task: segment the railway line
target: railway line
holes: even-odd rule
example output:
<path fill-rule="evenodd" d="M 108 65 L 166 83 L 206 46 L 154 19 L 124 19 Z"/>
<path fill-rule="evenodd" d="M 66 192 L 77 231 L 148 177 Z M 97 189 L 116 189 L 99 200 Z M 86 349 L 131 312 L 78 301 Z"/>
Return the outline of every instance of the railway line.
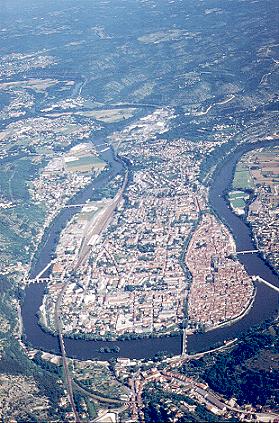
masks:
<path fill-rule="evenodd" d="M 55 324 L 58 334 L 63 366 L 65 382 L 68 395 L 72 410 L 75 417 L 75 422 L 80 422 L 74 399 L 73 388 L 77 388 L 93 398 L 103 402 L 111 402 L 117 404 L 122 404 L 123 408 L 123 401 L 114 399 L 113 400 L 97 395 L 91 394 L 87 391 L 77 385 L 73 380 L 68 366 L 65 346 L 63 338 L 61 315 L 61 305 L 64 293 L 68 284 L 68 280 L 65 281 L 58 295 L 55 306 Z M 112 217 L 114 212 L 121 200 L 128 183 L 128 169 L 126 168 L 124 179 L 121 187 L 112 201 L 95 222 L 93 227 L 84 238 L 79 252 L 79 256 L 73 270 L 77 270 L 88 257 L 92 249 L 92 245 L 90 242 L 93 236 L 99 236 L 107 227 Z M 52 263 L 51 261 L 46 267 L 37 277 L 42 275 Z M 123 161 L 118 156 L 118 158 L 123 164 L 125 168 L 126 166 Z M 62 275 L 62 282 L 65 275 Z M 76 205 L 77 207 L 81 205 Z"/>

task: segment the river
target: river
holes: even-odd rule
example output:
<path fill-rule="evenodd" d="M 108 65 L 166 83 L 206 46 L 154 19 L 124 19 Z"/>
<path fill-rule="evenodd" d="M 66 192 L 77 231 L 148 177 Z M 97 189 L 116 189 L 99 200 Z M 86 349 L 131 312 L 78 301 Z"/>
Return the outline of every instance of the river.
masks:
<path fill-rule="evenodd" d="M 173 354 L 180 354 L 182 343 L 181 336 L 153 338 L 113 342 L 76 340 L 65 338 L 66 353 L 70 357 L 75 357 L 83 360 L 92 358 L 109 359 L 113 357 L 144 358 L 151 358 L 157 353 L 163 351 Z M 230 229 L 234 237 L 238 251 L 255 249 L 250 230 L 243 220 L 233 213 L 224 199 L 223 194 L 230 186 L 235 166 L 237 162 L 244 153 L 252 149 L 278 144 L 278 142 L 267 141 L 263 142 L 240 146 L 235 152 L 229 155 L 216 172 L 210 187 L 209 200 L 211 207 L 219 217 Z M 237 337 L 254 325 L 260 323 L 274 315 L 278 308 L 278 293 L 264 285 L 257 283 L 257 291 L 254 303 L 249 312 L 241 319 L 231 325 L 216 329 L 202 334 L 189 335 L 187 349 L 189 353 L 204 351 L 212 348 L 218 343 Z M 44 332 L 38 324 L 37 313 L 41 304 L 45 288 L 44 284 L 30 284 L 25 291 L 25 297 L 22 309 L 22 313 L 25 338 L 32 346 L 41 350 L 59 353 L 59 345 L 57 337 Z M 39 256 L 33 265 L 30 277 L 33 277 L 41 271 L 51 259 L 55 244 L 57 235 L 69 220 L 79 209 L 63 209 L 54 220 L 47 232 L 46 240 L 39 252 Z M 93 189 L 97 189 L 106 185 L 108 181 L 123 170 L 123 164 L 115 158 L 110 149 L 102 153 L 102 158 L 110 164 L 109 171 L 101 175 L 91 184 L 75 197 L 75 201 L 78 205 L 91 197 Z M 259 254 L 255 254 L 239 255 L 239 260 L 243 263 L 249 275 L 258 275 L 275 285 L 279 286 L 279 279 Z M 120 348 L 120 353 L 98 353 L 99 348 L 114 345 Z"/>

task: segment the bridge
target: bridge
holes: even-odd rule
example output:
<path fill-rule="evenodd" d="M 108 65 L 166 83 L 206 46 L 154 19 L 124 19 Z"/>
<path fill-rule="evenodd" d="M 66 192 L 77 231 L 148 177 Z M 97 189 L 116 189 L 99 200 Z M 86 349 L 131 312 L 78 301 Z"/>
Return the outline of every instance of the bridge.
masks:
<path fill-rule="evenodd" d="M 256 275 L 252 276 L 253 283 L 254 282 L 258 282 L 262 283 L 266 285 L 272 289 L 279 293 L 279 287 L 278 287 L 274 285 L 262 278 L 258 275 Z"/>
<path fill-rule="evenodd" d="M 54 259 L 50 261 L 33 279 L 30 279 L 26 282 L 31 283 L 36 283 L 45 282 L 49 281 L 49 278 L 44 278 L 42 277 L 45 272 L 56 262 L 56 259 Z"/>
<path fill-rule="evenodd" d="M 182 334 L 182 350 L 181 357 L 184 358 L 187 356 L 187 335 L 186 330 L 188 329 L 184 328 Z"/>
<path fill-rule="evenodd" d="M 251 254 L 256 253 L 262 251 L 258 249 L 253 249 L 255 250 L 250 250 L 236 251 L 236 253 L 234 254 L 238 255 Z"/>
<path fill-rule="evenodd" d="M 36 283 L 47 283 L 52 279 L 50 278 L 40 278 L 36 277 L 35 279 L 29 279 L 25 282 L 27 282 L 27 284 Z"/>
<path fill-rule="evenodd" d="M 73 208 L 77 207 L 78 208 L 83 207 L 87 205 L 88 205 L 88 203 L 85 203 L 81 204 L 67 204 L 62 208 Z"/>

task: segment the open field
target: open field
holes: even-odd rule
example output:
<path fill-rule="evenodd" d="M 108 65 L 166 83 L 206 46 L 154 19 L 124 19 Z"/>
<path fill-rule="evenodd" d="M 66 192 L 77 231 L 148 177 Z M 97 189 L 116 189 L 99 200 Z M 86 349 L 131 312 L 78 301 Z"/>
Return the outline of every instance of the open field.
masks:
<path fill-rule="evenodd" d="M 237 166 L 235 175 L 233 183 L 233 188 L 238 189 L 251 189 L 253 186 L 253 182 L 250 174 L 249 169 L 240 162 Z"/>
<path fill-rule="evenodd" d="M 256 184 L 257 183 L 269 185 L 272 188 L 279 184 L 279 148 L 275 148 L 271 150 L 255 151 L 250 160 L 257 164 L 251 168 L 250 172 Z"/>
<path fill-rule="evenodd" d="M 82 172 L 86 172 L 98 169 L 103 169 L 106 167 L 106 163 L 102 160 L 94 156 L 84 156 L 82 157 L 77 157 L 76 160 L 68 161 L 65 163 L 66 167 L 67 170 L 73 172 L 77 171 Z"/>
<path fill-rule="evenodd" d="M 95 118 L 95 119 L 105 123 L 111 123 L 118 122 L 122 120 L 127 119 L 133 116 L 136 110 L 135 108 L 127 108 L 123 109 L 116 109 L 100 110 L 96 110 L 81 112 L 79 114 L 86 117 L 90 117 Z"/>
<path fill-rule="evenodd" d="M 257 149 L 243 155 L 237 166 L 233 183 L 235 190 L 229 194 L 228 199 L 236 214 L 243 215 L 247 212 L 247 218 L 257 238 L 258 245 L 265 253 L 267 258 L 274 267 L 278 269 L 279 258 L 278 247 L 278 200 L 279 178 L 279 147 L 271 147 Z M 248 209 L 245 211 L 245 199 L 249 198 L 248 193 L 248 189 L 252 190 L 253 194 L 250 198 Z"/>
<path fill-rule="evenodd" d="M 92 118 L 103 123 L 116 123 L 133 117 L 137 109 L 135 108 L 118 108 L 114 109 L 97 110 L 81 111 L 66 111 L 53 113 L 49 113 L 45 116 L 49 116 L 57 118 L 64 116 L 81 116 L 87 118 Z M 152 92 L 152 86 L 150 90 L 146 92 Z"/>
<path fill-rule="evenodd" d="M 55 79 L 31 79 L 26 81 L 22 80 L 23 81 L 4 82 L 0 83 L 0 90 L 2 89 L 17 88 L 34 89 L 34 90 L 39 92 L 44 91 L 48 88 L 53 86 L 59 83 L 59 80 Z M 69 80 L 68 84 L 73 84 L 74 82 Z"/>
<path fill-rule="evenodd" d="M 249 195 L 243 191 L 233 191 L 229 193 L 228 197 L 230 204 L 233 209 L 240 209 L 244 211 L 244 209 L 246 205 L 246 201 L 249 197 Z"/>
<path fill-rule="evenodd" d="M 236 198 L 238 199 L 234 199 L 230 201 L 233 208 L 244 208 L 246 203 L 245 202 L 243 199 L 244 198 Z"/>

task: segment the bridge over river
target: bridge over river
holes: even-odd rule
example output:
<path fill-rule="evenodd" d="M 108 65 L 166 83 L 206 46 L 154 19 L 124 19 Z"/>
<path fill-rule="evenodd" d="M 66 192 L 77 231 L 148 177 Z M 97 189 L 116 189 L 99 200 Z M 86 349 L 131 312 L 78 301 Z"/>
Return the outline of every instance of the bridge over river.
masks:
<path fill-rule="evenodd" d="M 264 284 L 274 290 L 279 293 L 279 287 L 276 286 L 267 281 L 258 275 L 254 275 L 253 277 L 252 275 L 252 280 L 255 282 L 259 282 Z"/>
<path fill-rule="evenodd" d="M 252 249 L 250 250 L 246 250 L 238 251 L 237 250 L 235 254 L 237 255 L 252 254 L 257 253 L 262 251 L 257 249 Z"/>
<path fill-rule="evenodd" d="M 162 350 L 175 355 L 182 354 L 192 354 L 207 351 L 231 339 L 235 338 L 253 326 L 275 315 L 278 309 L 278 302 L 279 282 L 278 277 L 264 260 L 254 242 L 250 229 L 242 219 L 235 215 L 228 205 L 225 198 L 226 190 L 230 187 L 235 166 L 243 154 L 253 149 L 279 144 L 271 141 L 260 141 L 252 144 L 239 146 L 235 151 L 225 157 L 217 168 L 209 189 L 209 203 L 215 213 L 229 228 L 234 237 L 237 248 L 238 259 L 257 285 L 257 290 L 254 302 L 248 313 L 239 320 L 231 324 L 202 334 L 196 333 L 185 336 L 182 343 L 182 335 L 110 342 L 102 341 L 63 338 L 66 351 L 68 357 L 75 357 L 82 360 L 93 359 L 108 360 L 113 357 L 138 358 L 150 358 Z M 24 330 L 26 338 L 33 347 L 46 351 L 62 352 L 57 337 L 43 331 L 38 324 L 37 312 L 41 304 L 44 293 L 45 284 L 31 283 L 26 288 L 26 293 L 22 309 L 22 315 Z M 78 211 L 78 207 L 70 207 L 65 209 L 56 217 L 47 234 L 46 241 L 41 248 L 28 278 L 38 280 L 44 278 L 50 264 L 57 239 L 57 234 L 64 228 L 67 221 Z M 107 184 L 109 180 L 121 172 L 123 173 L 123 165 L 114 155 L 112 150 L 108 150 L 101 155 L 110 165 L 109 172 L 102 174 L 76 198 L 76 205 L 85 204 L 91 197 L 92 189 L 101 188 Z M 103 354 L 99 352 L 101 347 L 119 346 L 120 352 Z"/>

